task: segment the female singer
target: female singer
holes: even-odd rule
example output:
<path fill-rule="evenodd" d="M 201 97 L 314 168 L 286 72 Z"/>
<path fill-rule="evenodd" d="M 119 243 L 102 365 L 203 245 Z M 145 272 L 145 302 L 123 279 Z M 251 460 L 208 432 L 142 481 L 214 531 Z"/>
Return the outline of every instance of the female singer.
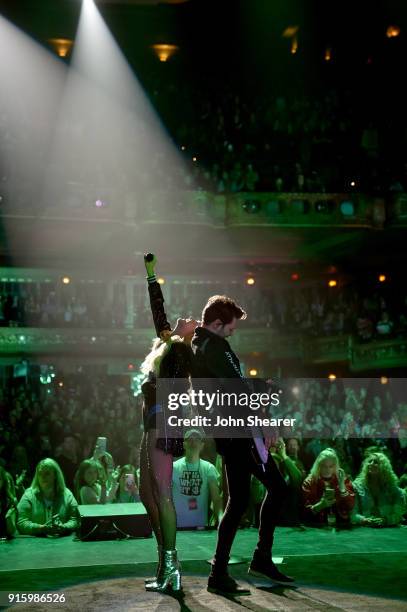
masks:
<path fill-rule="evenodd" d="M 142 386 L 144 398 L 143 413 L 144 431 L 140 454 L 140 497 L 147 510 L 157 542 L 158 558 L 158 566 L 156 579 L 146 583 L 146 591 L 163 591 L 170 585 L 174 591 L 181 590 L 181 577 L 176 548 L 176 514 L 172 494 L 172 472 L 173 458 L 183 455 L 183 439 L 169 437 L 165 428 L 165 406 L 156 403 L 156 387 L 158 378 L 173 380 L 178 379 L 188 380 L 191 372 L 192 356 L 190 344 L 197 322 L 191 319 L 178 319 L 174 331 L 167 320 L 164 308 L 164 300 L 160 286 L 154 274 L 156 259 L 151 253 L 145 256 L 149 295 L 154 324 L 158 338 L 154 342 L 140 369 L 147 377 Z"/>

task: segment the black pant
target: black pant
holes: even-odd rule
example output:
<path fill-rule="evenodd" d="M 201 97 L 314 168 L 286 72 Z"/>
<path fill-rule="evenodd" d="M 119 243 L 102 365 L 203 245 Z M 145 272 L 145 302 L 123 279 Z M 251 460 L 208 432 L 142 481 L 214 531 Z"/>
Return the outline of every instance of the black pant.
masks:
<path fill-rule="evenodd" d="M 282 503 L 287 493 L 287 486 L 272 457 L 268 458 L 267 465 L 257 464 L 251 452 L 251 446 L 248 440 L 234 439 L 224 454 L 224 459 L 229 492 L 228 502 L 218 530 L 218 537 L 213 570 L 217 573 L 226 573 L 231 548 L 241 519 L 249 504 L 251 475 L 255 476 L 267 489 L 267 493 L 261 508 L 260 517 L 259 538 L 256 551 L 265 557 L 270 557 L 273 541 L 275 528 L 280 514 Z"/>

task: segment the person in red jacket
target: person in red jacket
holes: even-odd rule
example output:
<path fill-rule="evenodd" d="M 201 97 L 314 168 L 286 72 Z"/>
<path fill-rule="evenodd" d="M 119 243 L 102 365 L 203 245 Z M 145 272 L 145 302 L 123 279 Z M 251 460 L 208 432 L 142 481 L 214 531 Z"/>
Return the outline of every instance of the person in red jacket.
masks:
<path fill-rule="evenodd" d="M 311 469 L 310 473 L 304 481 L 302 486 L 304 517 L 306 522 L 318 525 L 324 525 L 331 523 L 346 525 L 350 523 L 350 514 L 355 502 L 355 495 L 351 481 L 345 474 L 339 463 L 339 459 L 334 449 L 326 448 L 317 457 Z"/>

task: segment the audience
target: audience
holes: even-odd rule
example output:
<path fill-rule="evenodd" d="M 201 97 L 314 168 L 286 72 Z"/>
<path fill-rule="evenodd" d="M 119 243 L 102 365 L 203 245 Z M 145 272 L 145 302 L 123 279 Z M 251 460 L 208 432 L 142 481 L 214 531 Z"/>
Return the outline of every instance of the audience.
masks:
<path fill-rule="evenodd" d="M 356 281 L 336 288 L 322 287 L 316 280 L 313 287 L 303 287 L 295 284 L 290 288 L 261 289 L 249 288 L 243 283 L 223 286 L 213 285 L 212 293 L 224 292 L 228 294 L 232 291 L 236 300 L 244 305 L 250 314 L 250 327 L 265 327 L 279 333 L 316 337 L 350 334 L 362 342 L 407 336 L 407 296 L 402 292 L 390 290 L 384 286 L 379 290 L 369 290 L 361 288 Z M 34 286 L 16 283 L 0 284 L 0 301 L 11 299 L 19 302 L 18 317 L 11 318 L 5 313 L 1 322 L 3 326 L 22 327 L 117 328 L 125 326 L 127 307 L 123 299 L 111 306 L 111 316 L 105 317 L 108 289 L 104 283 L 98 283 L 98 299 L 94 296 L 94 285 L 73 283 L 69 286 L 71 293 L 81 295 L 72 299 L 88 303 L 85 311 L 63 323 L 56 314 L 51 315 L 47 305 L 51 299 L 55 305 L 64 304 L 66 286 L 53 286 L 51 290 L 46 283 L 38 283 Z M 151 314 L 149 305 L 146 301 L 144 289 L 135 284 L 135 296 L 130 327 L 137 329 L 151 327 Z M 167 305 L 169 319 L 175 319 L 185 314 L 181 296 L 187 289 L 178 281 L 170 286 L 172 300 Z M 188 291 L 189 315 L 199 313 L 202 298 L 200 287 L 195 285 L 193 292 Z M 38 301 L 38 312 L 47 315 L 33 319 L 27 309 L 28 293 Z M 210 284 L 203 286 L 207 292 L 211 291 Z"/>
<path fill-rule="evenodd" d="M 82 461 L 75 476 L 75 494 L 80 504 L 98 504 L 113 503 L 119 488 L 118 479 L 118 474 L 114 471 L 109 482 L 108 481 L 106 472 L 102 464 L 94 459 L 88 459 Z"/>
<path fill-rule="evenodd" d="M 0 539 L 10 539 L 16 535 L 16 512 L 17 500 L 12 477 L 4 468 L 0 466 Z"/>
<path fill-rule="evenodd" d="M 339 460 L 335 450 L 328 448 L 320 453 L 314 463 L 309 474 L 302 484 L 304 513 L 306 522 L 316 525 L 334 524 L 343 526 L 350 524 L 350 514 L 355 502 L 355 496 L 351 480 L 345 474 L 339 464 Z"/>
<path fill-rule="evenodd" d="M 55 451 L 56 458 L 60 467 L 63 472 L 66 484 L 70 490 L 74 491 L 74 480 L 76 472 L 78 468 L 78 450 L 77 445 L 78 441 L 76 437 L 72 435 L 66 435 L 63 439 L 62 444 Z"/>
<path fill-rule="evenodd" d="M 276 463 L 287 484 L 287 496 L 283 504 L 279 521 L 279 525 L 297 525 L 300 521 L 301 486 L 306 475 L 298 456 L 298 450 L 299 448 L 298 441 L 294 438 L 287 440 L 287 448 L 290 444 L 290 453 L 297 458 L 294 459 L 288 454 L 285 442 L 282 438 L 279 438 L 274 445 L 270 447 L 269 451 Z"/>
<path fill-rule="evenodd" d="M 119 503 L 127 503 L 140 502 L 139 490 L 137 484 L 136 468 L 132 464 L 127 464 L 120 468 L 118 480 L 119 485 L 114 502 Z"/>
<path fill-rule="evenodd" d="M 65 490 L 65 504 L 70 490 L 60 486 L 61 467 L 51 459 L 41 460 L 49 454 L 65 466 L 67 482 L 72 481 L 74 465 L 79 465 L 74 481 L 76 502 L 83 504 L 139 501 L 136 469 L 141 430 L 139 398 L 114 378 L 82 375 L 72 378 L 64 377 L 65 386 L 34 384 L 18 378 L 2 390 L 0 397 L 2 440 L 1 458 L 4 467 L 15 479 L 14 497 L 18 500 L 18 516 L 3 496 L 0 507 L 3 533 L 13 535 L 13 516 L 21 534 L 57 535 L 69 528 L 70 517 L 62 513 L 53 520 L 49 508 L 58 506 L 58 491 Z M 352 524 L 379 525 L 400 524 L 405 513 L 402 478 L 398 487 L 396 474 L 402 476 L 405 464 L 405 437 L 407 406 L 393 384 L 385 385 L 376 380 L 361 382 L 300 379 L 290 381 L 289 387 L 284 387 L 282 411 L 294 416 L 299 424 L 298 431 L 282 428 L 280 436 L 270 449 L 291 491 L 280 520 L 280 525 L 297 525 L 302 517 L 312 525 L 334 524 L 347 526 L 354 496 L 349 479 L 361 472 L 355 481 L 356 503 L 351 516 Z M 219 473 L 213 464 L 217 459 L 216 454 L 208 453 L 209 463 L 200 457 L 204 444 L 201 432 L 192 430 L 185 439 L 185 456 L 174 463 L 174 489 L 180 527 L 204 527 L 218 522 L 222 514 L 222 498 L 219 492 Z M 254 525 L 265 492 L 253 481 L 251 490 L 250 511 L 241 525 Z M 382 470 L 389 483 L 396 481 L 396 489 L 386 488 L 379 479 L 379 486 L 367 470 L 368 461 L 376 455 L 387 468 Z M 124 467 L 114 469 L 114 458 L 119 458 Z M 9 526 L 6 531 L 5 516 L 11 507 Z M 28 475 L 34 482 L 25 492 Z M 104 442 L 101 448 L 95 447 L 95 438 Z M 213 518 L 208 518 L 210 502 L 213 506 Z M 310 475 L 300 485 L 311 466 Z M 394 512 L 388 509 L 394 499 Z M 278 409 L 274 408 L 273 416 L 278 416 Z M 41 474 L 41 465 L 48 468 Z M 104 450 L 108 443 L 110 452 Z"/>
<path fill-rule="evenodd" d="M 17 526 L 20 533 L 24 535 L 45 536 L 60 536 L 68 534 L 75 530 L 77 526 L 77 503 L 71 491 L 66 488 L 63 474 L 59 466 L 53 459 L 45 458 L 38 463 L 31 486 L 24 493 L 17 506 L 18 515 Z"/>
<path fill-rule="evenodd" d="M 213 509 L 214 523 L 218 524 L 222 516 L 222 500 L 219 487 L 219 474 L 213 464 L 200 458 L 204 445 L 204 438 L 202 432 L 197 429 L 191 429 L 186 432 L 184 439 L 185 456 L 173 462 L 173 495 L 177 516 L 177 526 L 181 528 L 204 527 L 209 526 L 209 507 L 212 502 Z"/>
<path fill-rule="evenodd" d="M 359 474 L 353 483 L 356 495 L 356 502 L 352 512 L 352 524 L 377 527 L 399 525 L 407 511 L 406 498 L 406 492 L 398 486 L 398 479 L 387 456 L 380 452 L 371 452 L 364 460 Z"/>

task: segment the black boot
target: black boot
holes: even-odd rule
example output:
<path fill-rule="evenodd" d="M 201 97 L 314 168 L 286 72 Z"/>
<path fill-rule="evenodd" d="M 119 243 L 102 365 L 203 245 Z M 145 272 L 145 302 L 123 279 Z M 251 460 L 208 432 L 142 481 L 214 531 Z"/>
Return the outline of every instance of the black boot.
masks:
<path fill-rule="evenodd" d="M 270 555 L 263 555 L 256 550 L 250 565 L 248 572 L 250 575 L 263 578 L 267 578 L 275 583 L 286 585 L 292 584 L 295 580 L 293 577 L 286 575 L 279 571 L 279 570 L 272 560 Z"/>
<path fill-rule="evenodd" d="M 231 595 L 241 595 L 250 594 L 250 590 L 240 587 L 236 581 L 227 573 L 227 571 L 222 572 L 216 571 L 213 567 L 208 580 L 208 585 L 207 590 L 210 592 L 217 592 L 226 594 Z"/>

